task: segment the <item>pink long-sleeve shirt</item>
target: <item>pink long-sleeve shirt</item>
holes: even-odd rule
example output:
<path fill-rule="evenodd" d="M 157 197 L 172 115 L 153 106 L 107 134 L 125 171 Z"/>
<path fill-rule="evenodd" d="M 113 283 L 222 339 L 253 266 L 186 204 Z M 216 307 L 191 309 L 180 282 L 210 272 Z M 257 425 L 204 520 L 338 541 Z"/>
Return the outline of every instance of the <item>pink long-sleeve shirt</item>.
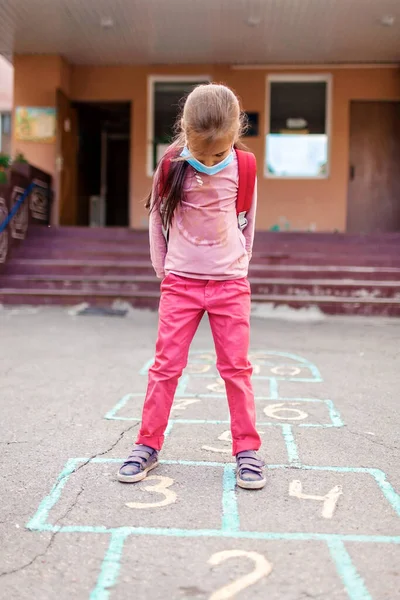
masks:
<path fill-rule="evenodd" d="M 236 211 L 236 202 L 238 187 L 238 164 L 236 154 L 232 163 L 217 174 L 210 176 L 196 171 L 189 165 L 184 185 L 184 197 L 181 204 L 175 210 L 169 233 L 168 245 L 163 234 L 157 189 L 157 181 L 154 182 L 151 202 L 156 206 L 150 213 L 150 221 L 149 225 L 151 258 L 157 277 L 162 278 L 169 273 L 191 278 L 218 280 L 226 280 L 246 277 L 253 246 L 257 197 L 257 184 L 255 187 L 251 209 L 246 215 L 247 225 L 242 233 L 239 228 Z"/>

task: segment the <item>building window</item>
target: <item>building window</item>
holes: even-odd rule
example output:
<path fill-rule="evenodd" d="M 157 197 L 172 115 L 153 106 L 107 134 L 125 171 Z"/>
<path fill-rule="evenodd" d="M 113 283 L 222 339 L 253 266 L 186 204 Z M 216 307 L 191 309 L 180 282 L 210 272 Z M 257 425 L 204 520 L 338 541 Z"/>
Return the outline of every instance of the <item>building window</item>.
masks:
<path fill-rule="evenodd" d="M 191 92 L 193 88 L 202 83 L 208 83 L 210 78 L 206 76 L 202 77 L 180 77 L 167 76 L 161 77 L 153 76 L 149 77 L 148 94 L 149 122 L 148 120 L 148 138 L 149 142 L 147 163 L 148 167 L 148 175 L 152 176 L 157 164 L 174 137 L 174 126 L 181 107 L 182 100 Z"/>
<path fill-rule="evenodd" d="M 0 114 L 0 152 L 10 153 L 11 145 L 11 112 L 5 112 Z"/>
<path fill-rule="evenodd" d="M 330 76 L 314 76 L 270 76 L 267 83 L 268 91 L 268 98 L 266 148 L 265 176 L 273 178 L 324 178 L 328 177 L 329 159 L 330 87 Z"/>

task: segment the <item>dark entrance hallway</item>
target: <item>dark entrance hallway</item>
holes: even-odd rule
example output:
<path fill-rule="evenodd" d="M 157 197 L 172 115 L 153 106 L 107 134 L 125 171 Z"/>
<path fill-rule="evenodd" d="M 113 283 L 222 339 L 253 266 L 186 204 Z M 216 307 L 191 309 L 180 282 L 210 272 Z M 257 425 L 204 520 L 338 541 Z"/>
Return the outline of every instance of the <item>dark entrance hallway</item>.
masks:
<path fill-rule="evenodd" d="M 115 226 L 124 227 L 129 225 L 129 191 L 131 108 L 130 102 L 123 103 L 117 102 L 97 103 L 74 103 L 78 116 L 79 146 L 78 150 L 77 199 L 78 204 L 77 217 L 77 225 L 108 226 Z"/>

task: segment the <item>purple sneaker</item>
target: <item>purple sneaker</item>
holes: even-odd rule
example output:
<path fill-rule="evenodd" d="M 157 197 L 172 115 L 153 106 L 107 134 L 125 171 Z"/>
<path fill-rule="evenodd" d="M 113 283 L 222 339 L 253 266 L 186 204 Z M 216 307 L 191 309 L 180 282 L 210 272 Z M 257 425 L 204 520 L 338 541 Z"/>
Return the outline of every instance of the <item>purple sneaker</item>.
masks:
<path fill-rule="evenodd" d="M 149 471 L 158 466 L 158 451 L 146 445 L 136 445 L 133 449 L 130 455 L 120 468 L 117 474 L 117 477 L 120 482 L 131 483 L 138 482 L 146 478 Z"/>
<path fill-rule="evenodd" d="M 256 451 L 250 450 L 240 452 L 236 455 L 237 467 L 236 473 L 237 477 L 237 485 L 242 488 L 247 489 L 261 489 L 265 486 L 267 481 L 263 471 L 264 463 L 262 460 L 257 457 Z"/>

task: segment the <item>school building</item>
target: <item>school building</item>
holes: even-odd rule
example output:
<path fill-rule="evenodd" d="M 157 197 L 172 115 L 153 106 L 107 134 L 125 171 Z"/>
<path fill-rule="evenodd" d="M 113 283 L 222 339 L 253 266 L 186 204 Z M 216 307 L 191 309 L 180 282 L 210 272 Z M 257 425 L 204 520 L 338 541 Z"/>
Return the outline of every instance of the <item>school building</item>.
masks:
<path fill-rule="evenodd" d="M 150 185 L 154 165 L 171 136 L 179 100 L 198 82 L 213 81 L 226 83 L 237 92 L 250 119 L 250 130 L 245 142 L 258 159 L 259 201 L 257 228 L 314 231 L 384 232 L 400 230 L 400 4 L 394 0 L 369 0 L 361 3 L 350 0 L 290 2 L 225 0 L 211 3 L 192 0 L 149 0 L 145 2 L 63 2 L 55 0 L 44 10 L 40 0 L 18 3 L 18 8 L 9 0 L 10 10 L 0 20 L 1 51 L 12 59 L 15 71 L 14 109 L 56 108 L 56 136 L 52 140 L 25 141 L 14 126 L 12 149 L 23 153 L 30 162 L 55 176 L 57 194 L 52 216 L 53 223 L 72 225 L 100 224 L 147 228 L 147 217 L 143 202 Z"/>
<path fill-rule="evenodd" d="M 7 183 L 0 190 L 0 303 L 109 303 L 122 298 L 137 306 L 157 306 L 160 290 L 148 257 L 148 217 L 144 203 L 156 165 L 171 140 L 182 98 L 197 84 L 210 81 L 226 83 L 239 95 L 250 124 L 244 143 L 257 156 L 259 195 L 254 253 L 249 272 L 254 301 L 288 305 L 295 308 L 314 306 L 331 313 L 400 315 L 400 5 L 398 0 L 89 0 L 19 0 L 4 0 L 0 14 L 0 53 L 14 66 L 13 105 L 10 146 L 16 160 Z M 54 228 L 29 226 L 49 222 L 49 185 L 53 188 L 50 220 Z M 29 181 L 37 184 L 26 201 L 22 200 Z"/>

